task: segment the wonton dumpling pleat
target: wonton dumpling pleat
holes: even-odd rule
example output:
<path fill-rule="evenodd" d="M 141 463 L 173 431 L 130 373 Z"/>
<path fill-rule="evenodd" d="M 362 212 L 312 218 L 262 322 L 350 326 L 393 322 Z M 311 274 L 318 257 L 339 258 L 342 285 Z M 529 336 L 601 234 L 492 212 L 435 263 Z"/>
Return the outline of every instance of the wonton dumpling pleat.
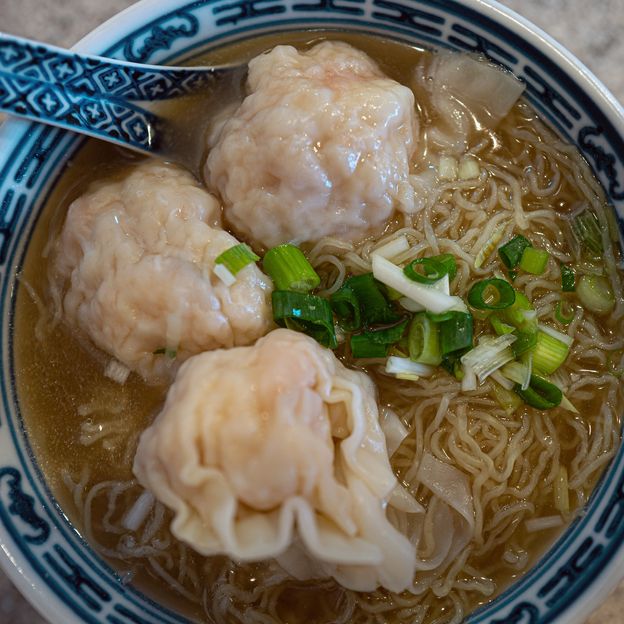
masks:
<path fill-rule="evenodd" d="M 141 436 L 133 469 L 140 482 L 175 512 L 172 532 L 203 555 L 226 554 L 242 562 L 278 557 L 299 544 L 308 564 L 297 557 L 301 568 L 319 570 L 325 577 L 332 576 L 345 586 L 366 592 L 380 586 L 399 592 L 412 585 L 416 552 L 408 539 L 393 527 L 386 517 L 385 506 L 397 484 L 389 464 L 372 383 L 365 374 L 345 368 L 332 353 L 307 336 L 281 328 L 264 337 L 253 346 L 205 353 L 191 358 L 181 368 L 158 418 Z"/>
<path fill-rule="evenodd" d="M 191 355 L 215 348 L 249 344 L 267 332 L 273 323 L 270 305 L 271 281 L 252 263 L 238 273 L 236 282 L 228 287 L 213 274 L 214 261 L 219 254 L 238 243 L 233 236 L 219 228 L 220 208 L 215 198 L 201 188 L 189 173 L 177 167 L 155 161 L 149 161 L 134 167 L 126 176 L 96 184 L 71 204 L 60 236 L 56 242 L 55 265 L 56 282 L 53 286 L 62 300 L 62 314 L 69 323 L 91 338 L 96 345 L 151 382 L 168 381 L 179 364 Z M 175 361 L 165 354 L 153 353 L 167 348 L 176 352 Z"/>
<path fill-rule="evenodd" d="M 409 186 L 410 159 L 415 148 L 417 127 L 413 94 L 410 89 L 387 77 L 365 53 L 345 43 L 327 41 L 301 52 L 290 46 L 281 45 L 249 62 L 248 95 L 234 114 L 224 125 L 207 161 L 205 178 L 223 197 L 226 217 L 236 231 L 268 248 L 286 242 L 314 241 L 329 235 L 355 241 L 385 224 L 402 201 Z"/>

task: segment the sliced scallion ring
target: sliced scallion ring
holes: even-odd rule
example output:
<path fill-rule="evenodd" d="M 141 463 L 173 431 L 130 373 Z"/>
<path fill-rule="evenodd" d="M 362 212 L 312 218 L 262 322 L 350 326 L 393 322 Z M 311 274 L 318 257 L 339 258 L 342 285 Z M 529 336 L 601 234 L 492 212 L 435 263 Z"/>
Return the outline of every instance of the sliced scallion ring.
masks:
<path fill-rule="evenodd" d="M 409 331 L 408 340 L 409 353 L 410 359 L 416 362 L 437 366 L 441 363 L 442 359 L 440 348 L 439 331 L 438 324 L 432 321 L 427 314 L 422 312 L 415 315 L 412 320 Z"/>
<path fill-rule="evenodd" d="M 300 331 L 312 337 L 322 345 L 331 348 L 336 348 L 337 343 L 333 321 L 333 314 L 328 301 L 313 295 L 291 291 L 275 290 L 272 294 L 272 302 L 274 319 L 278 325 L 285 326 L 296 331 Z"/>
<path fill-rule="evenodd" d="M 561 263 L 560 267 L 561 275 L 562 291 L 567 292 L 575 292 L 575 273 L 573 269 Z"/>
<path fill-rule="evenodd" d="M 215 264 L 223 264 L 231 274 L 235 276 L 242 268 L 260 259 L 251 249 L 247 244 L 242 243 L 234 246 L 221 253 L 215 260 Z"/>
<path fill-rule="evenodd" d="M 545 272 L 550 254 L 544 250 L 531 247 L 527 247 L 524 251 L 519 266 L 521 270 L 534 275 L 540 275 Z"/>
<path fill-rule="evenodd" d="M 263 267 L 272 279 L 277 290 L 288 290 L 300 292 L 308 292 L 320 286 L 320 278 L 303 253 L 298 247 L 290 244 L 283 244 L 268 250 L 263 259 Z"/>
<path fill-rule="evenodd" d="M 509 269 L 513 269 L 519 265 L 524 251 L 531 246 L 530 241 L 525 237 L 521 235 L 517 235 L 499 248 L 498 252 L 502 262 Z"/>
<path fill-rule="evenodd" d="M 362 328 L 360 304 L 356 294 L 350 287 L 343 287 L 331 295 L 330 300 L 330 304 L 332 308 L 339 320 L 339 324 L 347 331 L 353 331 Z"/>
<path fill-rule="evenodd" d="M 568 325 L 574 320 L 576 312 L 570 303 L 564 300 L 562 301 L 558 301 L 555 307 L 554 317 L 557 321 L 564 325 Z"/>
<path fill-rule="evenodd" d="M 419 258 L 414 260 L 404 267 L 403 272 L 408 278 L 416 282 L 424 284 L 433 284 L 444 276 L 443 268 L 440 264 L 433 261 L 429 258 Z"/>
<path fill-rule="evenodd" d="M 440 349 L 442 357 L 458 351 L 472 347 L 473 339 L 473 318 L 471 314 L 462 312 L 453 312 L 452 317 L 444 321 L 439 324 Z"/>
<path fill-rule="evenodd" d="M 521 386 L 517 383 L 513 390 L 521 397 L 526 404 L 540 410 L 547 410 L 557 407 L 561 402 L 563 395 L 561 390 L 556 386 L 537 374 L 532 374 L 529 386 L 526 390 L 522 390 Z"/>
<path fill-rule="evenodd" d="M 516 293 L 512 286 L 505 280 L 498 278 L 492 278 L 477 282 L 471 288 L 468 294 L 468 301 L 470 305 L 479 310 L 502 310 L 508 308 L 514 304 L 516 297 Z"/>
<path fill-rule="evenodd" d="M 516 330 L 514 333 L 517 339 L 511 347 L 516 358 L 530 350 L 537 344 L 537 332 L 533 331 L 526 331 Z"/>

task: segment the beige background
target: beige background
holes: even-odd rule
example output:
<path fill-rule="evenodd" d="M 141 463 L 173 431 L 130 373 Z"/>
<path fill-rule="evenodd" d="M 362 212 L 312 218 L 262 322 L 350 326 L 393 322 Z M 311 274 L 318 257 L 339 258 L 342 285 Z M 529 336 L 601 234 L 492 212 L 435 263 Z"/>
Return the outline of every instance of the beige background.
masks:
<path fill-rule="evenodd" d="M 503 0 L 503 4 L 517 11 L 546 31 L 567 47 L 601 79 L 620 101 L 624 103 L 624 0 Z M 107 18 L 133 3 L 129 0 L 0 0 L 0 30 L 37 39 L 62 46 L 69 46 Z M 24 601 L 0 570 L 0 624 L 44 624 L 44 620 Z M 624 624 L 624 582 L 590 619 L 587 624 Z"/>

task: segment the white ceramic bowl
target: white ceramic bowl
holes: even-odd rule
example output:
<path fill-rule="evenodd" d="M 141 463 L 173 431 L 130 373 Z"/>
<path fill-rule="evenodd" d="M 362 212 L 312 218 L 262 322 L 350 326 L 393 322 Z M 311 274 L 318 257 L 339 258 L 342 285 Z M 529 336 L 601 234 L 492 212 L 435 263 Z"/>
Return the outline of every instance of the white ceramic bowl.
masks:
<path fill-rule="evenodd" d="M 527 83 L 526 95 L 535 108 L 586 156 L 620 214 L 624 214 L 624 110 L 581 63 L 533 25 L 499 5 L 481 0 L 194 0 L 143 0 L 99 27 L 76 46 L 77 50 L 141 62 L 166 63 L 192 56 L 216 44 L 279 30 L 319 27 L 364 31 L 428 46 L 438 45 L 463 50 L 476 50 L 507 67 Z M 2 368 L 0 378 L 0 523 L 1 565 L 26 597 L 54 624 L 100 623 L 117 624 L 182 623 L 186 620 L 121 582 L 117 575 L 77 534 L 56 503 L 34 458 L 23 424 L 15 388 L 12 337 L 16 279 L 38 215 L 65 164 L 83 141 L 71 133 L 13 120 L 0 130 L 0 283 Z M 531 571 L 495 600 L 466 619 L 472 624 L 535 624 L 583 622 L 624 574 L 624 450 L 620 450 L 597 487 L 582 518 L 576 520 Z"/>

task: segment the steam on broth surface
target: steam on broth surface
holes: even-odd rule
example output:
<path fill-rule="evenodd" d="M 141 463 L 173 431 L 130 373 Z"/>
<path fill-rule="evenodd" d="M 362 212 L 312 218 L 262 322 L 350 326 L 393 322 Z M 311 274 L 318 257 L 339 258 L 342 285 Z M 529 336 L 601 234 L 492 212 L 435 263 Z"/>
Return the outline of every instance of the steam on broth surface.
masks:
<path fill-rule="evenodd" d="M 321 294 L 337 292 L 348 276 L 371 272 L 373 250 L 406 235 L 410 248 L 392 260 L 398 263 L 449 252 L 456 258 L 458 271 L 451 292 L 465 298 L 474 280 L 505 274 L 495 249 L 519 232 L 551 256 L 542 275 L 519 272 L 512 285 L 531 300 L 540 320 L 575 339 L 565 364 L 552 375 L 578 413 L 558 407 L 545 412 L 523 405 L 512 411 L 501 406 L 493 393 L 497 382 L 489 378 L 474 390 L 462 391 L 462 383 L 440 369 L 415 381 L 397 379 L 385 371 L 385 361 L 354 359 L 344 343 L 335 351 L 344 364 L 367 372 L 377 387 L 379 405 L 388 407 L 382 422 L 392 452 L 391 465 L 400 481 L 426 510 L 417 558 L 430 561 L 440 540 L 434 521 L 443 504 L 422 482 L 419 466 L 436 461 L 460 470 L 468 482 L 474 505 L 473 536 L 447 567 L 416 571 L 413 592 L 354 592 L 331 580 L 295 581 L 276 562 L 236 563 L 224 556 L 204 558 L 170 534 L 171 512 L 136 482 L 131 469 L 139 437 L 162 407 L 168 387 L 148 385 L 133 373 L 122 386 L 102 374 L 111 359 L 54 317 L 49 295 L 50 243 L 59 233 L 68 207 L 96 179 L 121 179 L 137 160 L 112 148 L 88 141 L 61 179 L 34 234 L 21 278 L 16 315 L 16 371 L 20 402 L 33 447 L 57 499 L 86 539 L 134 584 L 201 622 L 456 622 L 525 572 L 581 507 L 619 444 L 622 392 L 618 376 L 624 365 L 624 327 L 618 252 L 603 235 L 606 251 L 600 263 L 576 259 L 566 220 L 581 204 L 592 207 L 604 232 L 608 230 L 604 194 L 575 149 L 561 142 L 522 100 L 491 130 L 458 102 L 453 125 L 442 114 L 444 93 L 431 92 L 427 76 L 444 71 L 430 53 L 367 36 L 325 33 L 297 33 L 254 40 L 218 50 L 205 61 L 248 59 L 277 44 L 292 43 L 303 48 L 325 39 L 341 39 L 369 53 L 386 75 L 413 89 L 420 117 L 420 137 L 413 164 L 414 209 L 397 213 L 382 235 L 356 243 L 327 238 L 304 245 L 306 255 L 321 277 Z M 562 294 L 559 263 L 576 264 L 577 278 L 603 271 L 610 277 L 616 300 L 608 316 L 584 309 L 576 294 Z M 436 176 L 442 172 L 422 165 L 442 157 L 455 158 L 447 163 L 477 168 L 477 176 Z M 574 309 L 574 319 L 562 326 L 560 302 L 567 297 Z M 475 336 L 493 333 L 487 319 L 475 317 Z"/>

